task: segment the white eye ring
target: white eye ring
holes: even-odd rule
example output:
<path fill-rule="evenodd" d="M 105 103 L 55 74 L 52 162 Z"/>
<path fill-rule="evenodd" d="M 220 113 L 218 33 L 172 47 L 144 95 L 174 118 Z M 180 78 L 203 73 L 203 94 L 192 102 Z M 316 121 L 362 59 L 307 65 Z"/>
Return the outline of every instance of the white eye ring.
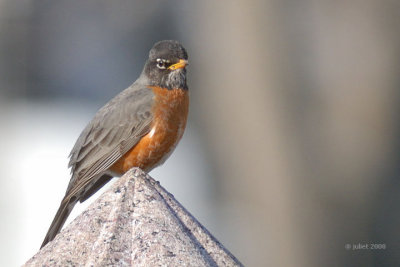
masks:
<path fill-rule="evenodd" d="M 161 59 L 162 58 L 158 58 L 156 59 L 157 63 L 157 67 L 160 69 L 166 69 L 166 66 L 169 62 L 169 60 Z"/>

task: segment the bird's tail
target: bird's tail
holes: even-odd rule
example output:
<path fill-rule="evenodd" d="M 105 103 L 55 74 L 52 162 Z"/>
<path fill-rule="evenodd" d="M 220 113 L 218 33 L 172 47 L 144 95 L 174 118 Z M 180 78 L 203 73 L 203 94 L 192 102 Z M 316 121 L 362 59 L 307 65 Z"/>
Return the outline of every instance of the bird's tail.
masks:
<path fill-rule="evenodd" d="M 67 218 L 71 212 L 77 201 L 76 197 L 72 197 L 66 196 L 62 201 L 58 210 L 49 229 L 43 242 L 41 246 L 41 248 L 45 246 L 48 242 L 52 241 L 58 233 L 59 233 Z"/>

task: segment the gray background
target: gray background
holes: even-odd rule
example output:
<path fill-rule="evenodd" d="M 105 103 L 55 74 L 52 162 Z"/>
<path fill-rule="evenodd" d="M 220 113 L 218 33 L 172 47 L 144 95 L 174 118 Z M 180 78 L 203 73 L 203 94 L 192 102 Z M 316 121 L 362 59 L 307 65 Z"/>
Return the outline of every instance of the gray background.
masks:
<path fill-rule="evenodd" d="M 0 233 L 1 237 L 0 266 L 18 266 L 30 258 L 38 249 L 66 189 L 69 177 L 67 156 L 80 132 L 98 109 L 113 96 L 131 84 L 138 76 L 151 46 L 161 39 L 177 39 L 185 45 L 190 56 L 189 79 L 191 103 L 188 127 L 178 149 L 165 164 L 151 173 L 235 255 L 247 266 L 393 266 L 400 261 L 399 156 L 399 125 L 400 5 L 398 1 L 383 0 L 323 1 L 308 0 L 226 1 L 138 1 L 72 0 L 66 1 L 0 0 L 0 118 L 1 126 Z M 345 250 L 345 244 L 386 244 L 386 250 Z M 78 214 L 93 198 L 75 209 L 72 217 Z"/>

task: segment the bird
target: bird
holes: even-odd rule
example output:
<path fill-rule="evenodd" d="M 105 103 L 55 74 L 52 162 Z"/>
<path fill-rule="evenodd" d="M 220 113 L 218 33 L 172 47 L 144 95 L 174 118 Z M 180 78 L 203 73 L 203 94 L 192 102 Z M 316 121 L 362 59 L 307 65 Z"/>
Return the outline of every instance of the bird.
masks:
<path fill-rule="evenodd" d="M 76 203 L 85 201 L 114 177 L 119 177 L 133 167 L 138 167 L 147 172 L 160 165 L 166 160 L 173 151 L 182 137 L 186 126 L 189 107 L 189 95 L 187 83 L 186 67 L 188 63 L 188 55 L 185 49 L 178 41 L 170 40 L 156 42 L 151 49 L 140 76 L 132 85 L 118 94 L 101 108 L 97 112 L 81 133 L 70 153 L 68 166 L 71 170 L 71 178 L 64 197 L 41 246 L 41 248 L 54 239 L 61 229 Z"/>

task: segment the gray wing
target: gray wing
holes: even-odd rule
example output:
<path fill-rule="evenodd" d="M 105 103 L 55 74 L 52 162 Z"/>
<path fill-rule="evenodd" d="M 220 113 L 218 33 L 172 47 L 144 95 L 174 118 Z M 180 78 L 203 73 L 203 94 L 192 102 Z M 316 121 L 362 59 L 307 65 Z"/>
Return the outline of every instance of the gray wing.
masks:
<path fill-rule="evenodd" d="M 93 119 L 82 132 L 71 152 L 69 166 L 71 169 L 72 176 L 67 190 L 66 195 L 79 197 L 86 189 L 87 185 L 94 182 L 93 180 L 98 178 L 122 156 L 132 148 L 139 141 L 141 137 L 148 133 L 152 119 L 151 109 L 152 107 L 153 94 L 152 90 L 144 86 L 134 84 L 119 94 L 98 111 Z"/>

